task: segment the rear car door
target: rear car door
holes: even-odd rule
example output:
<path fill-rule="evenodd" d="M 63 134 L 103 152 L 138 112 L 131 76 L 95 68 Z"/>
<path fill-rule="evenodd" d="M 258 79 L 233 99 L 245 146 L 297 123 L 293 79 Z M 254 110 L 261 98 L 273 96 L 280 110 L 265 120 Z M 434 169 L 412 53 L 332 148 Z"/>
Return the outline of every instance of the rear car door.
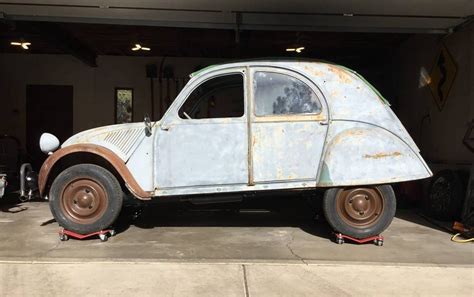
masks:
<path fill-rule="evenodd" d="M 249 116 L 250 123 L 251 179 L 251 184 L 272 183 L 286 183 L 297 182 L 304 185 L 315 182 L 322 155 L 328 127 L 328 111 L 322 94 L 312 82 L 300 74 L 285 69 L 269 67 L 252 67 L 251 72 L 251 89 L 252 97 Z"/>

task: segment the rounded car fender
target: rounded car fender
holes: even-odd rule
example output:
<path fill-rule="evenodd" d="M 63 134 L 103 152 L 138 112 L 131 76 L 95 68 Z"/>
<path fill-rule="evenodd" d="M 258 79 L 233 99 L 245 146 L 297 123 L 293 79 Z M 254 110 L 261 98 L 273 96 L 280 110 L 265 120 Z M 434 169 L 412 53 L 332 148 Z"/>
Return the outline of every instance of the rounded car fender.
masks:
<path fill-rule="evenodd" d="M 126 166 L 125 162 L 109 149 L 98 145 L 90 144 L 75 144 L 60 149 L 51 155 L 43 164 L 40 170 L 38 180 L 38 184 L 41 195 L 43 195 L 46 187 L 51 170 L 53 169 L 56 163 L 66 156 L 76 153 L 88 153 L 96 155 L 102 158 L 112 165 L 122 178 L 124 180 L 127 187 L 138 199 L 149 199 L 152 197 L 152 193 L 143 190 L 139 185 L 129 170 Z"/>
<path fill-rule="evenodd" d="M 339 127 L 334 127 L 335 132 L 329 134 L 328 140 L 317 186 L 343 186 L 377 184 L 383 184 L 423 178 L 431 176 L 431 172 L 424 162 L 421 156 L 399 137 L 389 131 L 377 126 L 367 124 L 341 123 Z M 332 125 L 338 125 L 334 121 Z"/>

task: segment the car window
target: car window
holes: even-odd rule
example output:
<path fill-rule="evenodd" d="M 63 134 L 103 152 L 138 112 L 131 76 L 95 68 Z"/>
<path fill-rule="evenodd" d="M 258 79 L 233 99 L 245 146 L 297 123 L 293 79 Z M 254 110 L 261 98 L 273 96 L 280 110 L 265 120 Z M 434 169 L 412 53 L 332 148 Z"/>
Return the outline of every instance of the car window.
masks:
<path fill-rule="evenodd" d="M 255 106 L 255 113 L 257 116 L 290 114 L 314 114 L 321 112 L 321 105 L 317 96 L 309 86 L 300 80 L 292 76 L 278 73 L 258 71 L 254 75 L 253 82 Z"/>
<path fill-rule="evenodd" d="M 244 99 L 243 76 L 240 74 L 229 74 L 216 77 L 206 81 L 196 88 L 188 97 L 180 109 L 178 114 L 183 119 L 225 118 L 232 117 L 242 117 L 244 114 Z"/>

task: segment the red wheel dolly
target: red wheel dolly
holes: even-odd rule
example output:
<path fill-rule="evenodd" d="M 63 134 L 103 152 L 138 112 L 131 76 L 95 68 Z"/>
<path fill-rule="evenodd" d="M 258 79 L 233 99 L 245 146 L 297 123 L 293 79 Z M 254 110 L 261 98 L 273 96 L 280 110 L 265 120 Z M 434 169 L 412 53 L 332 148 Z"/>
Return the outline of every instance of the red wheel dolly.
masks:
<path fill-rule="evenodd" d="M 89 238 L 93 236 L 98 236 L 101 241 L 103 242 L 107 241 L 109 236 L 115 236 L 116 233 L 115 230 L 111 229 L 102 230 L 100 231 L 87 234 L 79 234 L 69 230 L 62 228 L 59 232 L 59 239 L 62 241 L 66 241 L 70 238 L 69 237 L 81 240 L 84 239 Z"/>
<path fill-rule="evenodd" d="M 366 238 L 360 239 L 355 238 L 350 236 L 339 233 L 335 233 L 336 239 L 336 243 L 338 244 L 342 244 L 346 241 L 344 240 L 347 239 L 360 244 L 366 243 L 372 241 L 375 245 L 379 246 L 383 246 L 383 242 L 384 240 L 383 236 L 379 235 L 374 236 Z"/>

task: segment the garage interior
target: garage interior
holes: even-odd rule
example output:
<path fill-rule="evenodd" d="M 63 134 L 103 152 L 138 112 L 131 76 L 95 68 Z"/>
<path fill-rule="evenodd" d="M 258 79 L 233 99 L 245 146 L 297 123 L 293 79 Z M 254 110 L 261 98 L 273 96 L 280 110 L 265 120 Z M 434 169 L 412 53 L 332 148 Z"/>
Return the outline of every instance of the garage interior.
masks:
<path fill-rule="evenodd" d="M 473 163 L 474 159 L 474 3 L 469 0 L 441 1 L 358 1 L 358 5 L 344 1 L 300 1 L 274 3 L 246 1 L 180 1 L 31 1 L 0 2 L 0 134 L 4 143 L 1 165 L 18 175 L 20 163 L 29 162 L 37 172 L 46 157 L 38 148 L 40 134 L 47 131 L 59 136 L 61 142 L 80 131 L 118 123 L 116 103 L 119 90 L 131 91 L 132 102 L 129 121 L 141 122 L 147 114 L 154 120 L 159 120 L 189 79 L 189 74 L 214 64 L 247 59 L 311 59 L 328 61 L 345 66 L 358 72 L 380 91 L 414 140 L 435 175 L 433 179 L 397 184 L 396 189 L 399 208 L 393 224 L 385 233 L 386 245 L 380 248 L 345 244 L 335 250 L 331 231 L 317 211 L 318 207 L 313 195 L 306 193 L 295 195 L 286 193 L 221 205 L 162 204 L 145 207 L 135 221 L 133 212 L 123 214 L 124 228 L 105 246 L 91 240 L 57 243 L 57 225 L 52 220 L 46 201 L 20 202 L 15 191 L 0 200 L 0 259 L 6 261 L 63 261 L 67 263 L 103 261 L 134 262 L 138 263 L 159 262 L 226 263 L 218 268 L 207 268 L 211 273 L 234 274 L 233 268 L 246 272 L 245 288 L 246 296 L 265 294 L 265 288 L 277 287 L 283 295 L 305 295 L 306 291 L 290 291 L 292 278 L 282 276 L 286 263 L 308 265 L 326 263 L 377 263 L 386 268 L 391 265 L 432 267 L 426 275 L 459 280 L 456 290 L 459 296 L 472 294 L 474 255 L 473 245 L 450 242 L 452 222 L 469 220 L 473 225 L 474 209 Z M 0 264 L 0 286 L 11 290 L 12 295 L 26 293 L 17 287 L 20 280 L 6 277 L 7 272 L 17 268 L 31 277 L 44 266 Z M 329 289 L 320 288 L 320 274 L 305 278 L 295 272 L 295 277 L 325 294 L 347 293 L 348 288 L 330 281 Z M 436 201 L 430 200 L 433 181 L 441 171 L 449 186 L 435 193 Z M 199 280 L 215 290 L 231 296 L 234 288 L 214 286 L 223 278 L 213 281 Z M 448 283 L 431 284 L 433 292 L 449 295 L 454 286 Z M 385 280 L 380 284 L 404 286 L 412 294 L 425 294 L 409 286 L 410 280 L 403 282 Z M 256 263 L 275 263 L 283 271 L 271 272 Z M 280 276 L 281 283 L 257 277 L 259 273 Z M 99 284 L 98 292 L 113 292 Z M 179 282 L 177 275 L 169 279 L 168 283 Z M 192 267 L 189 273 L 195 273 L 200 268 Z M 170 292 L 170 288 L 162 284 L 164 292 Z M 31 283 L 39 285 L 44 279 L 36 280 Z M 70 291 L 80 285 L 71 283 Z M 354 295 L 365 293 L 359 288 Z M 12 181 L 12 187 L 18 187 L 18 182 Z"/>

